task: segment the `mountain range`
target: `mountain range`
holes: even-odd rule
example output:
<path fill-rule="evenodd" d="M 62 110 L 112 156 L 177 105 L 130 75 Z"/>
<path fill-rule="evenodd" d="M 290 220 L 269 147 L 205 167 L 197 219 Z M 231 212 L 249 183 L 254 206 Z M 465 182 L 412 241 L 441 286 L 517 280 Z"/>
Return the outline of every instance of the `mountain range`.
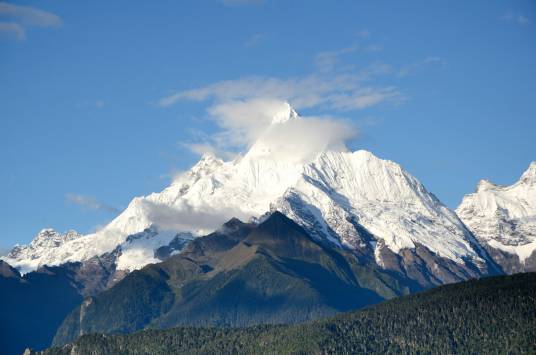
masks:
<path fill-rule="evenodd" d="M 147 328 L 164 328 L 180 325 L 242 326 L 263 323 L 294 323 L 362 307 L 387 299 L 440 285 L 493 275 L 536 270 L 536 162 L 532 162 L 519 181 L 510 186 L 498 186 L 486 181 L 480 182 L 475 193 L 466 195 L 455 212 L 448 208 L 397 163 L 379 158 L 367 151 L 348 151 L 343 145 L 326 142 L 309 146 L 292 139 L 279 139 L 287 132 L 301 128 L 302 118 L 286 103 L 246 153 L 230 161 L 224 161 L 208 154 L 189 170 L 181 174 L 162 192 L 134 198 L 125 210 L 101 230 L 86 236 L 72 231 L 62 234 L 46 228 L 28 245 L 15 247 L 2 260 L 18 270 L 15 274 L 22 284 L 25 277 L 56 267 L 69 275 L 65 280 L 84 301 L 69 314 L 71 309 L 62 311 L 65 318 L 55 337 L 54 344 L 63 344 L 89 332 L 122 333 Z"/>

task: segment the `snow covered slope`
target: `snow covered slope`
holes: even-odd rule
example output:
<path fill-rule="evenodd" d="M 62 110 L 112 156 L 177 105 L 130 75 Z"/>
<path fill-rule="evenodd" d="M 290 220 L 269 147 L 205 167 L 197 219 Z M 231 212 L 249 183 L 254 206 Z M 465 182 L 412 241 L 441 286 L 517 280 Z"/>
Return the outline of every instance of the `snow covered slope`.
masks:
<path fill-rule="evenodd" d="M 523 174 L 519 181 L 509 186 L 499 186 L 485 180 L 479 182 L 476 192 L 465 196 L 462 202 L 456 211 L 459 216 L 479 240 L 489 251 L 494 258 L 507 272 L 536 271 L 536 162 L 532 162 L 529 167 Z"/>
<path fill-rule="evenodd" d="M 42 229 L 37 235 L 30 244 L 23 246 L 17 245 L 10 251 L 8 255 L 2 258 L 12 266 L 18 268 L 21 273 L 26 273 L 30 271 L 35 270 L 40 266 L 42 260 L 57 260 L 56 251 L 59 249 L 65 244 L 83 237 L 82 235 L 73 230 L 69 231 L 64 234 L 60 234 L 52 229 Z"/>
<path fill-rule="evenodd" d="M 412 249 L 418 244 L 424 245 L 439 255 L 457 262 L 463 262 L 464 257 L 481 261 L 471 236 L 453 211 L 447 208 L 418 181 L 394 162 L 380 159 L 367 151 L 360 150 L 355 152 L 326 152 L 321 154 L 311 163 L 305 166 L 304 173 L 297 182 L 274 207 L 280 209 L 299 220 L 304 220 L 302 212 L 292 213 L 297 197 L 310 215 L 319 215 L 314 220 L 325 221 L 325 225 L 319 231 L 334 240 L 352 248 L 359 248 L 358 242 L 362 242 L 358 235 L 359 230 L 351 222 L 357 222 L 378 240 L 382 240 L 387 247 L 396 253 L 405 248 Z"/>
<path fill-rule="evenodd" d="M 189 233 L 171 231 L 167 230 L 160 231 L 156 226 L 152 225 L 140 232 L 126 236 L 121 240 L 117 238 L 117 245 L 107 239 L 107 234 L 97 233 L 83 236 L 72 230 L 64 234 L 60 234 L 51 229 L 45 229 L 38 234 L 30 244 L 21 246 L 17 245 L 4 257 L 0 258 L 19 270 L 23 274 L 36 270 L 43 265 L 54 266 L 70 262 L 86 261 L 96 256 L 101 256 L 105 254 L 113 258 L 118 270 L 132 271 L 141 268 L 150 263 L 156 263 L 162 261 L 157 255 L 160 248 L 168 248 L 168 255 L 178 251 L 194 237 Z"/>
<path fill-rule="evenodd" d="M 427 285 L 459 280 L 488 272 L 485 255 L 458 217 L 431 194 L 412 176 L 394 162 L 380 159 L 366 151 L 348 152 L 344 146 L 315 136 L 315 144 L 308 144 L 287 133 L 299 134 L 307 128 L 292 108 L 286 103 L 245 155 L 226 162 L 206 154 L 192 169 L 184 173 L 162 192 L 134 198 L 125 211 L 99 232 L 63 243 L 37 259 L 36 263 L 53 265 L 67 261 L 84 260 L 113 250 L 119 246 L 126 251 L 119 256 L 118 269 L 132 270 L 154 261 L 154 250 L 171 242 L 177 232 L 190 232 L 196 235 L 207 234 L 232 217 L 248 220 L 260 218 L 269 211 L 279 210 L 309 230 L 315 238 L 355 250 L 360 255 L 385 268 L 411 274 Z M 153 228 L 159 232 L 147 234 L 142 246 L 127 254 L 125 243 L 132 242 L 128 236 Z"/>

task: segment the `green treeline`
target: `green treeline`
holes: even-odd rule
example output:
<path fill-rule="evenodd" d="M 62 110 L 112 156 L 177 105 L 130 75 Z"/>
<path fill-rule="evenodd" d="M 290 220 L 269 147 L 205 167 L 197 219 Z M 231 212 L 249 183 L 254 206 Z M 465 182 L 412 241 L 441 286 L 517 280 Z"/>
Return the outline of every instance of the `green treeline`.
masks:
<path fill-rule="evenodd" d="M 183 327 L 164 330 L 146 330 L 127 335 L 84 335 L 73 344 L 47 350 L 45 354 L 70 354 L 74 345 L 77 354 L 165 354 L 176 353 L 199 354 L 234 354 L 238 353 L 257 354 L 298 354 L 303 353 L 326 354 L 383 354 L 388 353 L 423 354 L 534 354 L 536 350 L 536 272 L 509 276 L 501 276 L 443 286 L 429 291 L 392 300 L 360 311 L 345 313 L 335 317 L 298 325 L 266 325 L 243 328 L 219 328 Z"/>

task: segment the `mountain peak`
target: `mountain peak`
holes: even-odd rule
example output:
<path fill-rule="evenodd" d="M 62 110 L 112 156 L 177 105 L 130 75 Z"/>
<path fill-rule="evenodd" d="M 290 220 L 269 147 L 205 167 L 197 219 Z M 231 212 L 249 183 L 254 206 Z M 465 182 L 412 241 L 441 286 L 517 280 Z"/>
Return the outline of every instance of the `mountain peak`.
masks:
<path fill-rule="evenodd" d="M 481 191 L 485 191 L 493 188 L 497 186 L 496 185 L 488 180 L 484 179 L 481 179 L 477 185 L 477 192 Z"/>
<path fill-rule="evenodd" d="M 456 211 L 458 215 L 475 236 L 491 253 L 500 254 L 499 264 L 508 272 L 514 272 L 529 271 L 530 261 L 526 263 L 536 251 L 536 198 L 536 162 L 532 162 L 529 167 L 522 175 L 519 181 L 511 185 L 497 185 L 485 180 L 481 180 L 477 187 L 476 193 L 466 195 Z"/>
<path fill-rule="evenodd" d="M 204 166 L 216 164 L 220 164 L 221 162 L 221 160 L 216 157 L 213 153 L 207 152 L 202 155 L 196 166 Z"/>
<path fill-rule="evenodd" d="M 204 153 L 201 158 L 190 170 L 186 175 L 200 177 L 209 174 L 222 165 L 223 161 L 215 156 L 214 154 L 210 153 Z M 175 182 L 182 182 L 181 176 L 177 176 L 179 177 L 175 179 Z"/>
<path fill-rule="evenodd" d="M 294 109 L 288 102 L 284 102 L 281 109 L 277 112 L 276 112 L 272 118 L 271 124 L 275 124 L 284 123 L 292 120 L 299 119 L 299 115 L 298 114 Z"/>
<path fill-rule="evenodd" d="M 529 167 L 522 175 L 520 179 L 520 181 L 527 183 L 536 183 L 536 161 L 534 161 L 530 163 Z"/>
<path fill-rule="evenodd" d="M 57 233 L 53 228 L 45 228 L 41 230 L 40 231 L 37 235 L 38 236 L 48 236 L 53 235 Z"/>

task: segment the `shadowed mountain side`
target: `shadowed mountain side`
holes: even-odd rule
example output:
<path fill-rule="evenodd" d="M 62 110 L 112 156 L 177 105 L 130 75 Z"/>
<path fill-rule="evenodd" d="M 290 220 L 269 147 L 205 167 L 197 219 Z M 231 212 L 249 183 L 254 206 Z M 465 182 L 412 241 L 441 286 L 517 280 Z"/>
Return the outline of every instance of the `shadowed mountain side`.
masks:
<path fill-rule="evenodd" d="M 126 333 L 145 328 L 166 328 L 182 325 L 244 326 L 262 323 L 293 323 L 317 318 L 365 306 L 409 292 L 409 283 L 405 283 L 371 265 L 362 265 L 352 253 L 315 242 L 300 226 L 279 212 L 275 212 L 259 225 L 255 226 L 232 220 L 216 233 L 192 241 L 181 254 L 172 257 L 162 263 L 148 266 L 132 273 L 112 288 L 86 301 L 65 319 L 54 340 L 54 344 L 63 344 L 72 341 L 82 334 L 97 332 L 110 333 Z"/>
<path fill-rule="evenodd" d="M 124 272 L 116 270 L 113 254 L 106 254 L 99 257 L 94 257 L 81 263 L 67 263 L 60 266 L 42 266 L 38 270 L 22 275 L 14 268 L 0 259 L 0 348 L 3 354 L 19 354 L 28 346 L 38 349 L 49 347 L 58 328 L 66 316 L 81 303 L 84 297 L 92 296 L 112 286 L 124 276 Z"/>
<path fill-rule="evenodd" d="M 21 354 L 28 345 L 40 349 L 50 346 L 55 332 L 65 316 L 81 302 L 82 298 L 74 282 L 74 274 L 71 270 L 64 268 L 43 268 L 37 271 L 21 276 L 16 269 L 10 267 L 7 263 L 0 261 L 0 348 L 2 354 Z"/>

